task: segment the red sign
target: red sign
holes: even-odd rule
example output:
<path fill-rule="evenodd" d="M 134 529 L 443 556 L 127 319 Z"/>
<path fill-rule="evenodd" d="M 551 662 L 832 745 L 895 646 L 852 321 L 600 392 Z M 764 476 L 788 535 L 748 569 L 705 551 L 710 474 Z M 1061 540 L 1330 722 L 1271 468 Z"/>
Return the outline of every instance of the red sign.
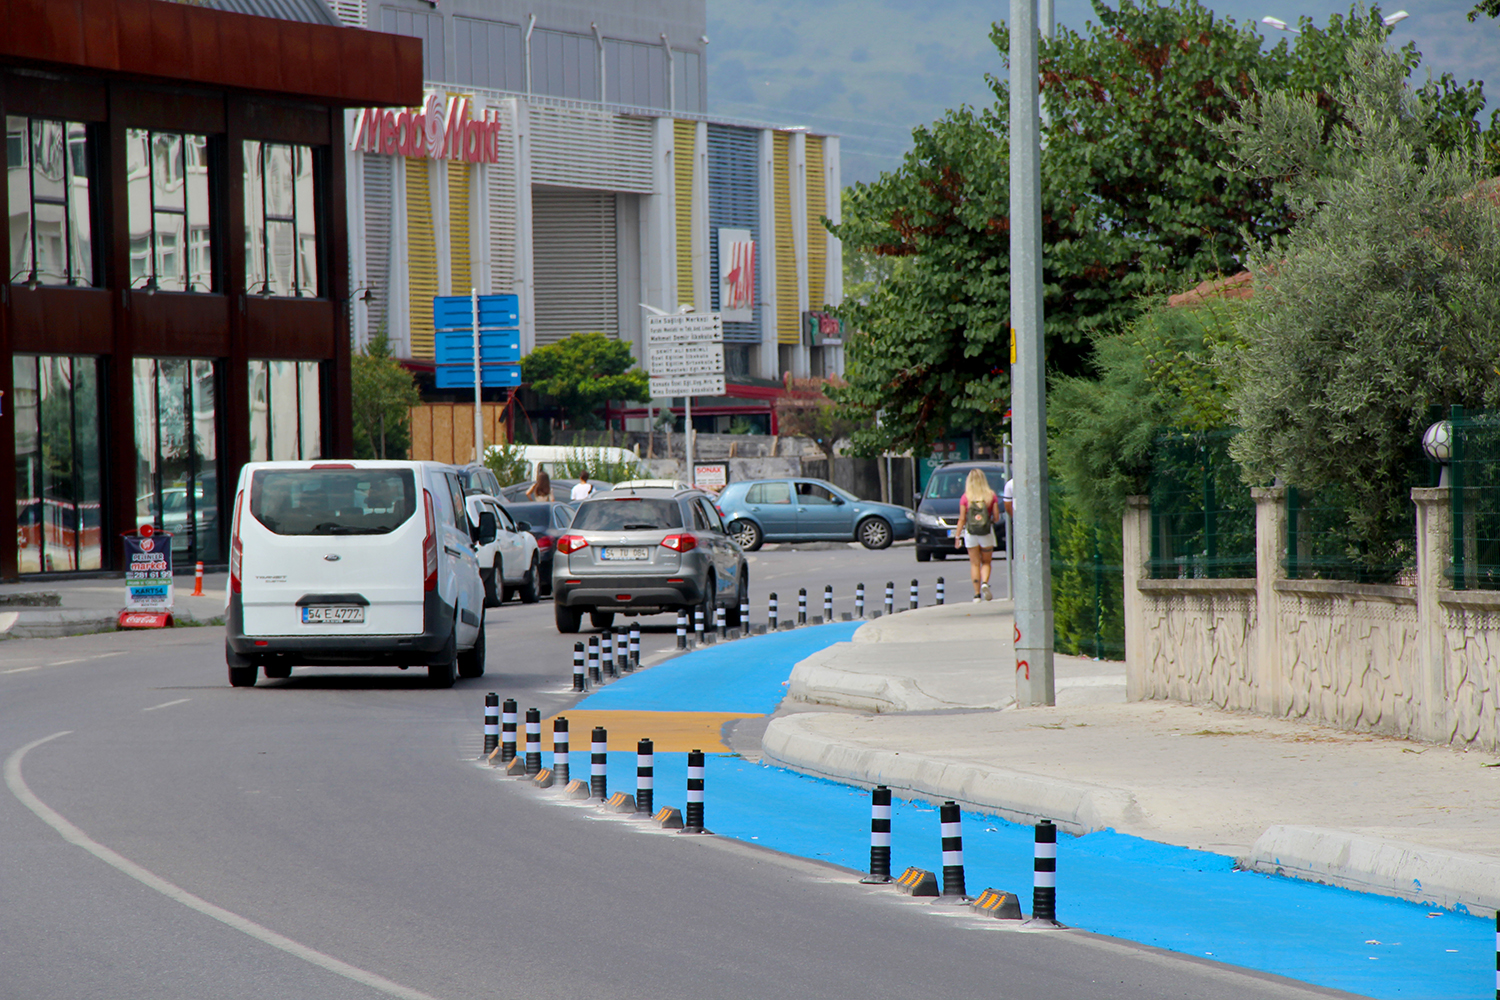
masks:
<path fill-rule="evenodd" d="M 172 626 L 172 616 L 170 612 L 134 611 L 121 611 L 118 620 L 118 627 L 123 629 L 128 628 L 163 628 Z"/>
<path fill-rule="evenodd" d="M 482 119 L 473 117 L 471 98 L 453 95 L 444 102 L 442 95 L 432 92 L 420 109 L 366 109 L 359 112 L 351 135 L 350 150 L 389 155 L 480 163 L 495 163 L 499 161 L 502 123 L 497 108 L 486 111 Z"/>

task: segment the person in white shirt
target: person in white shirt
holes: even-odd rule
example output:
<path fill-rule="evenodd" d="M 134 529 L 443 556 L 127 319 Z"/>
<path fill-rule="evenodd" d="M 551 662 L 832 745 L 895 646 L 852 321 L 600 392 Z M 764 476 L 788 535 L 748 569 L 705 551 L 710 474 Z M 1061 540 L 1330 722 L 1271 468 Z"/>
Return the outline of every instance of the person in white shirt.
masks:
<path fill-rule="evenodd" d="M 592 485 L 588 480 L 588 476 L 586 472 L 580 473 L 579 481 L 572 489 L 570 493 L 570 499 L 574 501 L 582 500 L 590 495 L 593 491 Z"/>

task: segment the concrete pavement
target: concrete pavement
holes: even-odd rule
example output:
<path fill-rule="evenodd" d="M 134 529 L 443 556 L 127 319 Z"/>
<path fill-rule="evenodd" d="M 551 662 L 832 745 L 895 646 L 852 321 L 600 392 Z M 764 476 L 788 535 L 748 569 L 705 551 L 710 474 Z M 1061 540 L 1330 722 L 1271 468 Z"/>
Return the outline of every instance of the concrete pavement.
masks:
<path fill-rule="evenodd" d="M 1159 701 L 1126 703 L 1124 664 L 1061 656 L 1056 660 L 1056 708 L 1015 708 L 1010 601 L 921 609 L 875 620 L 853 637 L 799 662 L 790 679 L 787 699 L 764 731 L 762 749 L 765 760 L 818 776 L 865 786 L 884 783 L 901 796 L 955 802 L 1026 824 L 1048 817 L 1074 835 L 1108 828 L 1142 838 L 1232 856 L 1246 867 L 1490 915 L 1500 904 L 1500 765 L 1489 755 L 1276 719 Z"/>
<path fill-rule="evenodd" d="M 101 577 L 58 578 L 51 580 L 30 579 L 20 583 L 0 584 L 0 638 L 44 638 L 114 630 L 125 603 L 125 588 L 123 575 Z M 190 573 L 174 575 L 174 617 L 179 625 L 202 624 L 222 620 L 226 603 L 227 573 L 204 574 L 204 597 L 193 597 L 194 575 Z"/>

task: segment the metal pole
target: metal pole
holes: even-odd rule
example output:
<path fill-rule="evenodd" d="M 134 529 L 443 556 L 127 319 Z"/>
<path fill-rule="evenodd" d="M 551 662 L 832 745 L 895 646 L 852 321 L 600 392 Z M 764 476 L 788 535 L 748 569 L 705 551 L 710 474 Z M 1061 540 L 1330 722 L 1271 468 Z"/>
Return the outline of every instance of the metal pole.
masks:
<path fill-rule="evenodd" d="M 694 469 L 694 447 L 691 408 L 691 395 L 685 397 L 685 447 L 687 482 L 692 486 L 696 486 L 696 477 Z"/>
<path fill-rule="evenodd" d="M 1014 494 L 1015 550 L 1016 697 L 1019 706 L 1055 705 L 1045 413 L 1045 369 L 1041 251 L 1041 178 L 1039 109 L 1037 0 L 1011 0 L 1010 37 L 1010 110 L 1011 310 L 1016 355 L 1012 370 L 1012 402 L 1016 465 Z"/>
<path fill-rule="evenodd" d="M 477 289 L 471 288 L 471 302 L 474 362 L 474 429 L 475 463 L 482 463 L 484 459 L 482 421 L 481 417 L 482 401 L 481 389 L 482 375 L 480 350 L 479 311 Z"/>

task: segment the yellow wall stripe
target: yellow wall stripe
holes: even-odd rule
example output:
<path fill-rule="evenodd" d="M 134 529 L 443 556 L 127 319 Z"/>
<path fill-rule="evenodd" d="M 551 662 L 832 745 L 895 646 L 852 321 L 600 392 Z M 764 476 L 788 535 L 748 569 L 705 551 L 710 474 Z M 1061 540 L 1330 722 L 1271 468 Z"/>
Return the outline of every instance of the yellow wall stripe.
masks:
<path fill-rule="evenodd" d="M 696 121 L 674 120 L 674 154 L 676 213 L 676 238 L 678 303 L 663 304 L 670 308 L 679 304 L 692 304 L 696 301 L 692 254 L 694 169 L 696 161 Z"/>
<path fill-rule="evenodd" d="M 824 138 L 808 135 L 806 139 L 806 198 L 807 208 L 809 309 L 820 310 L 826 305 L 826 266 L 828 234 L 820 219 L 827 214 L 824 155 Z"/>
<path fill-rule="evenodd" d="M 797 345 L 801 338 L 801 328 L 798 304 L 797 260 L 792 224 L 790 162 L 790 133 L 774 132 L 773 188 L 775 228 L 774 237 L 777 310 L 777 340 L 779 344 Z"/>
<path fill-rule="evenodd" d="M 470 196 L 469 181 L 470 167 L 469 163 L 449 161 L 447 165 L 449 211 L 451 295 L 468 295 L 473 287 L 470 250 Z"/>
<path fill-rule="evenodd" d="M 405 164 L 407 228 L 410 350 L 413 358 L 430 359 L 434 358 L 434 337 L 432 299 L 438 294 L 438 276 L 427 159 L 407 159 Z"/>

